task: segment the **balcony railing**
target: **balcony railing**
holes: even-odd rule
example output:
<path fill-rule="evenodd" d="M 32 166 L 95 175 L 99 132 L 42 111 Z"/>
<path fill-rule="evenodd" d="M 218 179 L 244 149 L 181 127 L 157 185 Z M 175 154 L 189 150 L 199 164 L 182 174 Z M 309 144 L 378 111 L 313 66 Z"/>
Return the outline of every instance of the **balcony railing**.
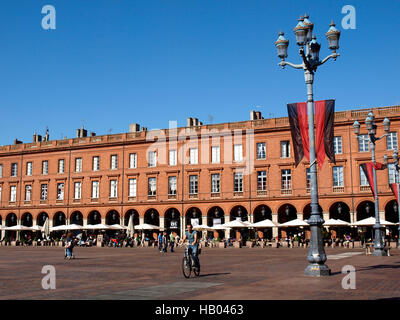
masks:
<path fill-rule="evenodd" d="M 346 189 L 342 186 L 335 186 L 337 187 L 333 187 L 333 192 L 336 193 L 344 193 L 344 189 Z"/>
<path fill-rule="evenodd" d="M 292 193 L 292 189 L 281 189 L 281 195 L 291 195 Z"/>
<path fill-rule="evenodd" d="M 359 191 L 364 192 L 370 191 L 371 190 L 370 186 L 360 186 L 359 189 Z"/>
<path fill-rule="evenodd" d="M 267 195 L 267 191 L 265 190 L 257 190 L 257 196 L 266 196 Z"/>

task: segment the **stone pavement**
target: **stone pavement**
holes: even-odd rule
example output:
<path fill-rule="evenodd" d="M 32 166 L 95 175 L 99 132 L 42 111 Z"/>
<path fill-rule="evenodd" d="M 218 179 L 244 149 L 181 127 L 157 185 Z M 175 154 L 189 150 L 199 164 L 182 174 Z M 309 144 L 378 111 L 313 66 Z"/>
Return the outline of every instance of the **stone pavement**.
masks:
<path fill-rule="evenodd" d="M 337 248 L 326 248 L 328 258 L 327 265 L 331 268 L 332 276 L 319 278 L 311 278 L 304 276 L 304 270 L 307 265 L 306 256 L 309 250 L 301 248 L 203 248 L 200 258 L 201 264 L 201 276 L 185 279 L 181 271 L 183 248 L 178 248 L 175 253 L 160 253 L 155 248 L 74 248 L 76 259 L 68 261 L 63 259 L 64 253 L 63 248 L 53 247 L 0 247 L 0 299 L 91 299 L 102 300 L 106 299 L 121 300 L 130 299 L 134 300 L 161 299 L 229 300 L 234 299 L 254 300 L 279 299 L 302 300 L 329 299 L 400 299 L 400 251 L 392 250 L 391 257 L 381 257 L 365 256 L 361 250 Z M 41 283 L 44 276 L 41 272 L 44 265 L 53 265 L 56 271 L 56 290 L 43 290 Z M 341 283 L 345 275 L 341 271 L 344 265 L 353 265 L 356 270 L 356 289 L 343 290 Z"/>

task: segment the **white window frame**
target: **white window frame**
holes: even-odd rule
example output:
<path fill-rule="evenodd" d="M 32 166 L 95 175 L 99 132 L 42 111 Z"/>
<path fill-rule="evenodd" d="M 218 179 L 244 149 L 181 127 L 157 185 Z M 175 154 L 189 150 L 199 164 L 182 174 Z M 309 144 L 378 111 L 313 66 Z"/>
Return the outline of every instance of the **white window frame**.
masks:
<path fill-rule="evenodd" d="M 198 175 L 190 175 L 189 178 L 189 194 L 198 194 Z"/>
<path fill-rule="evenodd" d="M 48 160 L 43 160 L 42 163 L 42 175 L 48 175 Z"/>
<path fill-rule="evenodd" d="M 65 173 L 65 159 L 59 159 L 58 162 L 58 173 Z"/>
<path fill-rule="evenodd" d="M 100 169 L 100 156 L 93 156 L 92 165 L 92 170 L 95 171 L 99 171 Z"/>
<path fill-rule="evenodd" d="M 148 180 L 148 196 L 156 196 L 157 192 L 157 181 L 156 177 L 149 177 Z"/>
<path fill-rule="evenodd" d="M 257 144 L 257 160 L 265 160 L 266 158 L 266 143 L 264 142 L 260 142 L 258 143 Z"/>
<path fill-rule="evenodd" d="M 342 137 L 340 136 L 335 136 L 334 139 L 334 154 L 341 154 L 343 153 L 342 146 Z"/>
<path fill-rule="evenodd" d="M 394 163 L 389 163 L 387 167 L 388 167 L 388 178 L 389 184 L 397 183 L 396 182 L 396 174 L 395 167 Z"/>
<path fill-rule="evenodd" d="M 12 163 L 11 166 L 11 177 L 17 177 L 18 173 L 18 163 Z"/>
<path fill-rule="evenodd" d="M 220 146 L 212 146 L 211 149 L 211 163 L 220 163 Z"/>
<path fill-rule="evenodd" d="M 32 185 L 26 185 L 25 188 L 25 201 L 31 201 L 32 197 L 31 198 L 32 194 Z"/>
<path fill-rule="evenodd" d="M 46 201 L 48 198 L 48 185 L 46 184 L 41 184 L 41 193 L 40 200 L 42 201 Z"/>
<path fill-rule="evenodd" d="M 137 182 L 136 178 L 132 178 L 130 179 L 129 180 L 129 197 L 136 197 L 137 193 Z"/>
<path fill-rule="evenodd" d="M 10 186 L 10 202 L 16 202 L 17 194 L 17 186 Z"/>
<path fill-rule="evenodd" d="M 136 169 L 137 167 L 137 153 L 130 153 L 129 158 L 129 168 L 132 169 Z"/>
<path fill-rule="evenodd" d="M 234 175 L 234 192 L 243 192 L 243 173 L 241 172 L 235 172 Z"/>
<path fill-rule="evenodd" d="M 334 166 L 332 169 L 332 175 L 333 183 L 333 187 L 343 187 L 344 185 L 344 171 L 343 166 Z"/>
<path fill-rule="evenodd" d="M 243 148 L 242 144 L 235 144 L 234 147 L 234 162 L 242 162 L 243 160 Z"/>
<path fill-rule="evenodd" d="M 118 181 L 116 180 L 110 180 L 110 198 L 117 198 L 118 194 Z"/>
<path fill-rule="evenodd" d="M 27 162 L 26 173 L 27 176 L 32 176 L 33 170 L 33 162 Z"/>
<path fill-rule="evenodd" d="M 65 187 L 64 183 L 57 183 L 57 200 L 64 200 L 64 193 Z"/>
<path fill-rule="evenodd" d="M 82 158 L 80 157 L 76 158 L 75 159 L 75 172 L 82 172 Z"/>
<path fill-rule="evenodd" d="M 80 200 L 82 195 L 82 191 L 81 193 L 82 187 L 82 183 L 78 181 L 74 183 L 74 199 L 76 200 Z"/>
<path fill-rule="evenodd" d="M 215 174 L 212 174 L 211 177 L 211 193 L 220 193 L 221 188 L 220 184 L 220 180 L 221 178 L 219 173 Z"/>
<path fill-rule="evenodd" d="M 148 154 L 148 167 L 156 167 L 157 163 L 157 155 L 156 151 L 149 151 Z"/>
<path fill-rule="evenodd" d="M 118 168 L 118 155 L 111 155 L 111 162 L 110 166 L 111 170 L 117 170 Z"/>
<path fill-rule="evenodd" d="M 193 165 L 198 164 L 198 148 L 190 148 L 189 151 L 189 164 Z"/>
<path fill-rule="evenodd" d="M 177 176 L 169 176 L 168 179 L 168 195 L 176 195 L 177 193 Z"/>
<path fill-rule="evenodd" d="M 281 172 L 281 189 L 284 190 L 292 190 L 292 188 L 291 169 L 282 169 Z"/>
<path fill-rule="evenodd" d="M 397 150 L 398 146 L 397 137 L 397 132 L 389 132 L 386 138 L 387 138 L 387 150 Z"/>
<path fill-rule="evenodd" d="M 100 182 L 96 180 L 94 181 L 92 181 L 92 189 L 91 198 L 94 199 L 99 199 L 99 186 Z"/>
<path fill-rule="evenodd" d="M 280 148 L 281 158 L 290 158 L 291 154 L 290 145 L 290 141 L 286 140 L 280 142 Z"/>
<path fill-rule="evenodd" d="M 362 135 L 358 135 L 358 152 L 368 152 L 369 150 L 369 138 L 368 134 L 364 134 Z"/>
<path fill-rule="evenodd" d="M 266 191 L 267 189 L 267 174 L 266 170 L 261 170 L 263 171 L 257 171 L 257 191 Z"/>
<path fill-rule="evenodd" d="M 173 149 L 174 150 L 169 150 L 169 166 L 176 166 L 177 164 L 177 150 Z"/>
<path fill-rule="evenodd" d="M 369 186 L 369 183 L 367 178 L 365 174 L 363 169 L 362 168 L 360 164 L 359 168 L 360 176 L 360 186 Z"/>
<path fill-rule="evenodd" d="M 3 166 L 4 165 L 0 164 L 0 178 L 4 177 L 3 176 Z"/>

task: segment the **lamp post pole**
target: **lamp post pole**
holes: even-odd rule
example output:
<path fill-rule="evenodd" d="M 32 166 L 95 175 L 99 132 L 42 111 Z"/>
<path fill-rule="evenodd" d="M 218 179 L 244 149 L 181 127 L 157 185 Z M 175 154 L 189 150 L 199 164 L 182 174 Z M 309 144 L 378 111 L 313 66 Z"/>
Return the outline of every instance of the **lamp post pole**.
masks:
<path fill-rule="evenodd" d="M 339 55 L 336 51 L 339 47 L 339 42 L 340 32 L 335 28 L 335 24 L 332 22 L 326 35 L 332 54 L 321 61 L 319 59 L 320 44 L 316 42 L 316 36 L 312 34 L 313 25 L 308 18 L 308 14 L 298 19 L 299 22 L 294 29 L 297 44 L 300 48 L 299 52 L 303 60 L 302 64 L 294 64 L 285 61 L 289 41 L 284 38 L 284 33 L 280 31 L 278 39 L 275 43 L 278 53 L 278 57 L 282 59 L 279 65 L 283 68 L 288 65 L 296 69 L 303 69 L 304 73 L 307 90 L 307 105 L 309 136 L 310 169 L 311 199 L 311 215 L 308 221 L 310 228 L 310 249 L 307 258 L 309 264 L 305 270 L 305 275 L 310 276 L 325 276 L 330 275 L 330 269 L 324 264 L 327 259 L 324 249 L 322 239 L 322 226 L 324 222 L 322 215 L 319 211 L 317 173 L 317 168 L 315 148 L 314 127 L 314 108 L 313 89 L 314 73 L 317 69 L 317 67 L 323 64 L 331 58 L 335 60 Z"/>
<path fill-rule="evenodd" d="M 398 154 L 398 150 L 395 150 L 393 156 L 395 168 L 395 176 L 397 188 L 397 199 L 400 199 L 399 180 L 399 170 L 400 170 Z M 400 250 L 400 205 L 398 202 L 397 204 L 397 210 L 399 218 L 399 222 L 398 231 L 399 232 L 398 237 L 398 246 L 397 246 Z"/>
<path fill-rule="evenodd" d="M 372 254 L 374 256 L 387 256 L 387 253 L 384 249 L 384 244 L 382 236 L 382 227 L 380 223 L 379 208 L 379 204 L 377 184 L 376 171 L 375 167 L 373 167 L 373 172 L 374 188 L 375 192 L 374 197 L 375 219 L 375 223 L 373 227 L 374 231 L 374 250 Z M 383 119 L 383 123 L 384 131 L 387 133 L 380 137 L 376 137 L 377 126 L 374 121 L 375 118 L 371 110 L 365 121 L 366 127 L 368 131 L 369 141 L 370 146 L 371 144 L 371 155 L 374 166 L 376 165 L 375 154 L 375 145 L 376 141 L 381 139 L 386 136 L 390 129 L 390 122 L 388 118 Z M 360 131 L 360 125 L 356 119 L 353 125 L 355 134 L 359 137 Z"/>

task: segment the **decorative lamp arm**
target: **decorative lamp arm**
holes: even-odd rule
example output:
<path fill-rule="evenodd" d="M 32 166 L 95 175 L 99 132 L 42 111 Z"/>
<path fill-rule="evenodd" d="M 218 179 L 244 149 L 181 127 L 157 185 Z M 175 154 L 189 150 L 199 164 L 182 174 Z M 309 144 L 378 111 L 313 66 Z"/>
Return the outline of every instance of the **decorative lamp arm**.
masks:
<path fill-rule="evenodd" d="M 318 63 L 318 65 L 322 65 L 323 64 L 331 58 L 333 58 L 335 61 L 337 57 L 341 55 L 337 53 L 332 53 L 332 54 L 328 56 Z"/>
<path fill-rule="evenodd" d="M 285 66 L 286 65 L 288 65 L 296 69 L 303 69 L 304 65 L 303 67 L 303 64 L 293 64 L 289 62 L 285 61 L 282 61 L 277 64 L 280 66 L 282 66 L 283 69 Z"/>

